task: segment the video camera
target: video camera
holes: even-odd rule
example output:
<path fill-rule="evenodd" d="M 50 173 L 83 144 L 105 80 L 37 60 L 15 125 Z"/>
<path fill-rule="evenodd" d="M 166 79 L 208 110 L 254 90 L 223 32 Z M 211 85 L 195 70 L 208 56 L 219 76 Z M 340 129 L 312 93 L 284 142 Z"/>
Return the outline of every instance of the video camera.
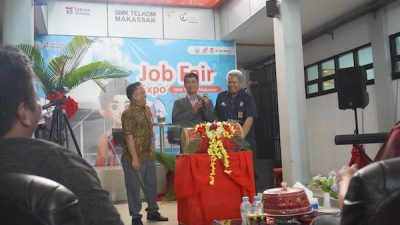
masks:
<path fill-rule="evenodd" d="M 65 101 L 66 97 L 65 96 L 69 91 L 70 90 L 66 87 L 65 87 L 61 86 L 63 87 L 58 87 L 51 90 L 47 92 L 46 97 L 46 99 L 50 101 L 51 102 L 42 106 L 42 110 L 45 110 L 53 106 L 58 104 L 62 105 Z"/>

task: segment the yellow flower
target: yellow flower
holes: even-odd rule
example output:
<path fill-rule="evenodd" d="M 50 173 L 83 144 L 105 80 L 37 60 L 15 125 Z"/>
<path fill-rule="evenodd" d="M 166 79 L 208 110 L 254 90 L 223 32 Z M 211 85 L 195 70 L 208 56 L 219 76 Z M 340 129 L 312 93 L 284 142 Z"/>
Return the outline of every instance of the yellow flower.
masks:
<path fill-rule="evenodd" d="M 209 143 L 207 151 L 211 158 L 210 167 L 211 171 L 210 172 L 210 178 L 209 185 L 215 185 L 215 180 L 216 160 L 222 160 L 224 167 L 224 173 L 229 174 L 232 172 L 229 168 L 229 157 L 221 139 L 222 138 L 226 138 L 230 139 L 234 133 L 234 128 L 230 123 L 226 122 L 219 122 L 215 123 L 204 123 L 196 125 L 195 131 L 199 133 L 203 136 L 207 136 Z"/>

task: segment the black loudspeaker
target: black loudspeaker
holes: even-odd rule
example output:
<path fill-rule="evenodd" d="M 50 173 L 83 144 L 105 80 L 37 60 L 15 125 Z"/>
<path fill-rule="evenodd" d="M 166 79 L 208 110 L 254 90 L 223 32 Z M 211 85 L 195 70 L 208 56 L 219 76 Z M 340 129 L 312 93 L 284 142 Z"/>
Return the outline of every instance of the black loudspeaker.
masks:
<path fill-rule="evenodd" d="M 338 99 L 339 109 L 343 110 L 347 109 L 364 108 L 368 105 L 369 101 L 369 96 L 366 90 L 366 85 L 367 77 L 365 69 L 362 67 L 352 67 L 350 68 L 340 69 L 337 74 L 335 78 L 335 85 L 338 95 Z"/>
<path fill-rule="evenodd" d="M 266 2 L 266 9 L 267 17 L 273 18 L 278 16 L 279 14 L 279 9 L 277 5 L 277 1 L 275 0 L 269 0 L 267 1 Z"/>

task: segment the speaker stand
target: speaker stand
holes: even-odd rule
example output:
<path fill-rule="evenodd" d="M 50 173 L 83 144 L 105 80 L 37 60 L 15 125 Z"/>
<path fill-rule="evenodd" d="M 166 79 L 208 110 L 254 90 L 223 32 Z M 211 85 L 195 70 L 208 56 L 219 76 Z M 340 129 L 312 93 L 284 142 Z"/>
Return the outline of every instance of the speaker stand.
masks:
<path fill-rule="evenodd" d="M 362 155 L 368 159 L 368 163 L 370 164 L 372 163 L 372 159 L 368 156 L 362 146 L 361 148 L 359 144 L 353 144 L 353 147 L 358 150 L 361 154 Z M 355 127 L 354 134 L 357 135 L 359 134 L 358 125 L 358 121 L 357 108 L 353 108 L 354 112 L 355 120 Z"/>

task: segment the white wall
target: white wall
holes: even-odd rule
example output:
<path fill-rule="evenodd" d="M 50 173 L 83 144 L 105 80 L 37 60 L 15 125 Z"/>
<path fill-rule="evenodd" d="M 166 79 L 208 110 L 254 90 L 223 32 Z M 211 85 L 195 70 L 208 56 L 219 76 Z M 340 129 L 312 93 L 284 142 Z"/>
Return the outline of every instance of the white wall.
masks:
<path fill-rule="evenodd" d="M 221 20 L 221 38 L 227 35 L 233 31 L 241 25 L 265 6 L 265 1 L 257 0 L 232 0 L 225 2 L 219 12 Z"/>
<path fill-rule="evenodd" d="M 4 1 L 0 1 L 0 44 L 4 44 L 2 43 L 3 33 L 2 35 L 3 29 L 3 17 L 4 11 L 3 13 L 4 7 Z"/>
<path fill-rule="evenodd" d="M 386 7 L 387 12 L 388 24 L 388 31 L 389 35 L 396 33 L 400 31 L 400 25 L 399 21 L 400 9 L 400 2 L 398 1 L 396 2 L 391 4 Z"/>
<path fill-rule="evenodd" d="M 307 115 L 309 132 L 308 133 L 310 171 L 312 175 L 319 173 L 327 174 L 332 169 L 338 170 L 349 162 L 351 155 L 351 145 L 346 145 L 338 146 L 334 144 L 334 137 L 338 134 L 352 134 L 355 128 L 354 113 L 352 110 L 339 110 L 338 106 L 337 93 L 307 99 Z M 333 39 L 328 35 L 324 35 L 304 45 L 304 62 L 305 66 L 369 43 L 368 24 L 368 17 L 371 15 L 366 15 L 343 26 L 337 29 L 333 33 Z M 369 94 L 370 102 L 368 106 L 363 111 L 359 110 L 359 125 L 360 133 L 373 133 L 378 132 L 376 100 L 375 99 L 375 85 L 370 85 L 366 88 Z M 400 31 L 400 7 L 395 4 L 387 5 L 388 33 L 392 34 Z M 381 144 L 368 144 L 366 147 L 367 154 L 373 159 Z M 398 80 L 394 80 L 393 84 L 396 101 L 399 107 L 400 102 L 396 94 Z"/>
<path fill-rule="evenodd" d="M 368 26 L 368 17 L 364 16 L 344 26 L 339 28 L 332 32 L 333 36 L 327 34 L 320 37 L 304 45 L 303 47 L 304 55 L 303 53 L 304 60 L 304 64 L 308 65 L 330 57 L 346 51 L 363 45 L 369 43 Z"/>
<path fill-rule="evenodd" d="M 91 3 L 68 1 L 58 1 L 54 2 L 49 2 L 47 8 L 48 18 L 48 34 L 65 35 L 79 35 L 109 37 L 130 37 L 143 38 L 178 39 L 212 40 L 216 39 L 215 19 L 219 21 L 219 17 L 215 18 L 214 9 L 173 7 L 163 6 L 115 4 L 101 3 Z"/>

